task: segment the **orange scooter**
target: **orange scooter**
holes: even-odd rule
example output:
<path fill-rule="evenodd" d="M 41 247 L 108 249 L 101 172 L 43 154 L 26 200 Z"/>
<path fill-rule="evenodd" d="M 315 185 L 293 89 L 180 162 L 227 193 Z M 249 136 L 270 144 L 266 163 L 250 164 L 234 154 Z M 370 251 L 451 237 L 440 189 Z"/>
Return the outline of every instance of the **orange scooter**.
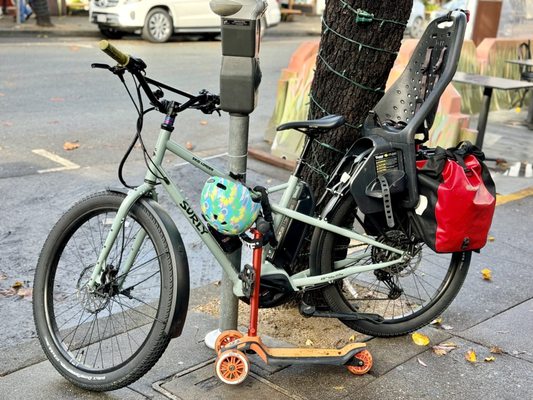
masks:
<path fill-rule="evenodd" d="M 340 349 L 332 348 L 272 348 L 265 345 L 258 334 L 258 318 L 260 281 L 262 257 L 262 244 L 262 235 L 257 229 L 252 230 L 254 237 L 253 256 L 253 268 L 254 272 L 253 291 L 250 297 L 250 320 L 247 336 L 236 330 L 228 330 L 221 333 L 215 343 L 215 350 L 218 354 L 215 366 L 216 373 L 219 379 L 226 384 L 237 385 L 245 380 L 250 370 L 250 363 L 245 353 L 256 353 L 266 364 L 277 365 L 302 364 L 316 364 L 345 365 L 350 372 L 356 375 L 363 375 L 371 369 L 373 361 L 371 354 L 366 348 L 366 343 L 355 343 L 349 344 Z"/>

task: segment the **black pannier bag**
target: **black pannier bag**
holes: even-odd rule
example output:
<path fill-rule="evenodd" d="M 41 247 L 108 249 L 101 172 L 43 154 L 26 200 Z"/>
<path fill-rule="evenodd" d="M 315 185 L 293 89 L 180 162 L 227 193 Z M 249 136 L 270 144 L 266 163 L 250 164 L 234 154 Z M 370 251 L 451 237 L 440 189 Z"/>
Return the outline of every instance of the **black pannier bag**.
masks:
<path fill-rule="evenodd" d="M 420 200 L 412 215 L 415 226 L 420 236 L 428 246 L 438 253 L 446 253 L 481 249 L 486 243 L 496 204 L 496 192 L 495 185 L 486 166 L 483 162 L 485 158 L 483 152 L 469 142 L 465 141 L 460 143 L 457 147 L 446 149 L 436 147 L 434 154 L 422 160 L 417 160 L 417 176 Z"/>

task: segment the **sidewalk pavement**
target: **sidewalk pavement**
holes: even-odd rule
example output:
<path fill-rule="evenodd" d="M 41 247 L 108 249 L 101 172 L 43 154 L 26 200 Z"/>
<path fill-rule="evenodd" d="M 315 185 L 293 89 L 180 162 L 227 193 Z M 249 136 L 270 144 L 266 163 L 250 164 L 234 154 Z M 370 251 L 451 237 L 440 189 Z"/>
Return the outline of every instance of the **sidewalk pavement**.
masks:
<path fill-rule="evenodd" d="M 99 31 L 97 25 L 90 22 L 88 15 L 75 15 L 71 16 L 50 17 L 54 27 L 41 27 L 36 24 L 36 19 L 32 17 L 27 21 L 20 24 L 16 24 L 12 16 L 4 16 L 0 17 L 0 37 L 93 37 L 97 38 L 102 36 Z M 294 16 L 293 20 L 288 22 L 284 21 L 277 25 L 268 29 L 266 35 L 269 36 L 319 36 L 321 27 L 320 17 L 316 16 L 305 16 Z"/>
<path fill-rule="evenodd" d="M 268 367 L 252 356 L 252 375 L 241 385 L 236 387 L 224 386 L 214 375 L 214 352 L 206 347 L 203 341 L 206 334 L 218 326 L 217 320 L 211 316 L 194 311 L 195 305 L 204 304 L 219 294 L 213 285 L 193 290 L 188 318 L 182 337 L 173 340 L 157 365 L 138 381 L 126 388 L 103 394 L 80 390 L 63 379 L 45 359 L 36 339 L 2 351 L 0 355 L 0 399 L 171 399 L 341 399 L 502 399 L 533 398 L 531 379 L 533 371 L 533 288 L 531 274 L 531 218 L 533 214 L 532 179 L 526 175 L 532 152 L 532 133 L 518 122 L 525 116 L 505 113 L 491 113 L 484 148 L 487 155 L 508 158 L 510 166 L 526 164 L 514 177 L 509 171 L 495 175 L 500 201 L 490 234 L 494 239 L 480 253 L 474 255 L 469 274 L 460 293 L 443 316 L 444 323 L 453 329 L 445 330 L 430 326 L 420 330 L 431 338 L 431 345 L 453 341 L 459 348 L 439 357 L 428 347 L 415 345 L 409 336 L 387 339 L 372 339 L 367 343 L 374 358 L 374 367 L 369 374 L 359 377 L 349 374 L 344 368 L 329 366 L 308 366 Z M 35 35 L 81 36 L 100 36 L 95 26 L 89 24 L 86 17 L 60 17 L 54 19 L 55 28 L 38 28 L 32 20 L 18 27 L 4 19 L 0 19 L 0 36 L 16 36 L 20 33 Z M 464 358 L 468 349 L 477 352 L 478 361 L 472 364 Z M 493 281 L 482 280 L 480 271 L 485 268 L 492 269 Z M 273 166 L 262 165 L 262 172 L 269 174 L 280 174 Z M 502 348 L 502 354 L 491 354 L 493 345 Z M 493 355 L 494 361 L 483 361 Z M 290 325 L 278 329 L 291 329 Z"/>

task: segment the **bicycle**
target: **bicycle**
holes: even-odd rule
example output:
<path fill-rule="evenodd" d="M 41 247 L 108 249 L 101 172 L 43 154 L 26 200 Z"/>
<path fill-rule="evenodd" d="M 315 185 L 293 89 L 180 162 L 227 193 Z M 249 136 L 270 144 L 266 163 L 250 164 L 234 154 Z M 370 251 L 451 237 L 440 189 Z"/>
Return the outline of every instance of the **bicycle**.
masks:
<path fill-rule="evenodd" d="M 342 116 L 328 116 L 318 120 L 285 123 L 278 130 L 292 128 L 304 132 L 309 138 L 296 168 L 287 182 L 267 189 L 250 190 L 250 195 L 262 208 L 253 228 L 255 237 L 222 235 L 200 217 L 162 165 L 164 154 L 169 151 L 210 176 L 220 177 L 233 184 L 240 185 L 233 177 L 190 152 L 170 138 L 177 114 L 188 109 L 195 109 L 208 114 L 218 111 L 219 97 L 204 90 L 194 96 L 145 76 L 146 65 L 141 59 L 125 55 L 104 41 L 101 47 L 118 65 L 93 64 L 93 67 L 108 69 L 122 80 L 127 71 L 136 80 L 139 103 L 138 137 L 142 128 L 142 90 L 155 110 L 165 115 L 153 154 L 149 156 L 143 143 L 147 167 L 144 183 L 129 190 L 111 189 L 88 196 L 74 205 L 53 227 L 43 247 L 36 269 L 34 291 L 34 316 L 38 335 L 48 359 L 63 376 L 81 388 L 99 391 L 118 389 L 138 379 L 156 363 L 171 339 L 180 336 L 186 317 L 189 294 L 189 272 L 185 246 L 178 229 L 168 214 L 157 202 L 156 185 L 164 189 L 217 260 L 233 284 L 233 293 L 247 302 L 255 289 L 260 307 L 273 307 L 284 303 L 296 293 L 304 293 L 300 310 L 303 315 L 336 318 L 355 330 L 369 335 L 385 337 L 405 334 L 427 324 L 442 313 L 456 296 L 466 276 L 471 258 L 471 250 L 447 254 L 435 253 L 426 246 L 412 218 L 418 203 L 416 160 L 429 152 L 419 145 L 427 139 L 427 130 L 432 124 L 438 100 L 455 73 L 466 26 L 466 13 L 455 11 L 430 23 L 404 73 L 371 112 L 365 123 L 362 136 L 348 152 L 330 178 L 326 194 L 319 201 L 325 205 L 320 216 L 314 215 L 315 204 L 310 187 L 299 178 L 304 160 L 309 154 L 311 141 L 344 123 Z M 232 265 L 228 255 L 241 246 L 241 240 L 251 242 L 255 249 L 265 247 L 265 256 L 254 257 L 261 267 L 260 285 L 254 285 L 253 268 Z M 308 269 L 291 275 L 287 271 L 302 247 L 303 229 L 313 229 Z M 216 349 L 236 349 L 241 335 L 234 333 L 221 338 Z M 164 99 L 164 90 L 185 97 L 183 102 Z M 283 192 L 279 204 L 269 204 L 268 194 Z M 322 293 L 323 301 L 312 303 L 314 293 Z M 361 354 L 356 368 L 369 364 Z"/>

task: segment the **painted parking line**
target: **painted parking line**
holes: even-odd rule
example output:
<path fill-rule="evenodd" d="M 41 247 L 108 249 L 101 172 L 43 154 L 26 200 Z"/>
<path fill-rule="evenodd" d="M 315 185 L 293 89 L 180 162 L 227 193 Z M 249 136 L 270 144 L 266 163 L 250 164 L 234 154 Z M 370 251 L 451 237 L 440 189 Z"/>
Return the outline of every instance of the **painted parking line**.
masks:
<path fill-rule="evenodd" d="M 61 165 L 61 167 L 52 168 L 39 170 L 36 172 L 40 173 L 44 173 L 61 171 L 77 169 L 81 167 L 80 166 L 66 159 L 42 149 L 35 149 L 31 151 L 36 154 L 46 158 L 52 161 Z"/>
<path fill-rule="evenodd" d="M 530 187 L 514 193 L 513 193 L 505 195 L 497 195 L 496 204 L 498 206 L 509 202 L 522 199 L 526 197 L 533 196 L 533 187 Z"/>
<path fill-rule="evenodd" d="M 516 162 L 509 166 L 508 170 L 503 173 L 504 176 L 519 177 L 525 177 L 529 178 L 533 177 L 533 171 L 532 164 L 527 162 Z"/>

